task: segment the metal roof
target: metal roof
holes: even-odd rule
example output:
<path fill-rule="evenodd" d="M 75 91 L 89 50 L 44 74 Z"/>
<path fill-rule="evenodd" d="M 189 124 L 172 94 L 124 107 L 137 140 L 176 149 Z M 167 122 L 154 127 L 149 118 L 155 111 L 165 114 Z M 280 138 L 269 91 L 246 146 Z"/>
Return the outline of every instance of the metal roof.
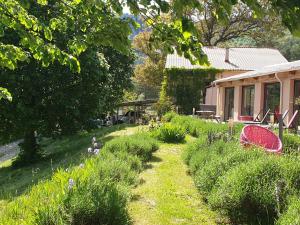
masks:
<path fill-rule="evenodd" d="M 217 80 L 212 83 L 216 84 L 224 82 L 233 81 L 244 79 L 251 78 L 253 78 L 268 75 L 277 73 L 293 71 L 298 70 L 300 70 L 300 60 L 292 62 L 278 64 L 269 66 L 266 66 L 260 69 L 255 71 L 251 71 L 228 77 Z"/>
<path fill-rule="evenodd" d="M 225 62 L 226 48 L 210 47 L 203 47 L 203 51 L 207 54 L 209 62 L 211 63 L 211 67 L 218 69 L 229 70 L 256 70 L 268 65 L 283 63 L 287 62 L 283 55 L 276 49 L 264 48 L 229 48 L 229 62 Z M 189 60 L 174 53 L 173 55 L 167 55 L 166 68 L 184 68 L 189 69 L 204 68 L 198 65 L 192 65 Z"/>

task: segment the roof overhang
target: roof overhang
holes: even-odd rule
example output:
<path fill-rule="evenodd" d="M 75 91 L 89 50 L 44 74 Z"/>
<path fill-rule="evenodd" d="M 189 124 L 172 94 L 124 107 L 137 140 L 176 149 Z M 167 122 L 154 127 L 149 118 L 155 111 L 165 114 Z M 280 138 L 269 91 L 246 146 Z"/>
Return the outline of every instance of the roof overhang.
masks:
<path fill-rule="evenodd" d="M 300 70 L 300 60 L 298 61 L 290 62 L 286 63 L 278 64 L 264 67 L 264 68 L 257 70 L 244 73 L 228 77 L 216 80 L 212 83 L 217 84 L 225 82 L 235 81 L 245 79 L 254 78 L 269 75 L 279 73 L 287 72 L 291 71 Z"/>

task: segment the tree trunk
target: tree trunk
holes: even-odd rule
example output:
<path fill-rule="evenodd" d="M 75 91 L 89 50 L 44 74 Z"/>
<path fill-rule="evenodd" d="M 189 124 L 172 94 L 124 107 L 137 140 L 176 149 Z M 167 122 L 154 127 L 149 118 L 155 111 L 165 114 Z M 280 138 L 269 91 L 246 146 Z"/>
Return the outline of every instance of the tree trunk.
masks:
<path fill-rule="evenodd" d="M 40 148 L 38 144 L 36 138 L 35 133 L 36 132 L 32 129 L 25 131 L 24 139 L 22 143 L 20 143 L 20 150 L 21 150 L 15 162 L 13 163 L 16 165 L 24 165 L 32 163 L 40 159 L 41 157 Z"/>

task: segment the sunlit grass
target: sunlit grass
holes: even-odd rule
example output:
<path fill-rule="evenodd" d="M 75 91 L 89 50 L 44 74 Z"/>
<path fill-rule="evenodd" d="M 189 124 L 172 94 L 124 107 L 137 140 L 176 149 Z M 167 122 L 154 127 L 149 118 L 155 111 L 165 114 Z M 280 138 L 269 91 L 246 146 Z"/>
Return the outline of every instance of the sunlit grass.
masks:
<path fill-rule="evenodd" d="M 137 128 L 126 128 L 126 125 L 121 125 L 108 128 L 101 128 L 88 133 L 86 131 L 79 134 L 63 138 L 59 140 L 46 139 L 41 142 L 47 156 L 41 161 L 30 166 L 19 168 L 12 168 L 11 165 L 12 160 L 5 161 L 0 164 L 0 208 L 9 201 L 27 191 L 32 186 L 40 181 L 49 179 L 58 168 L 62 168 L 65 169 L 73 165 L 77 165 L 85 159 L 87 155 L 87 147 L 90 147 L 91 137 L 96 136 L 102 143 L 109 140 L 116 136 L 124 135 L 124 133 L 134 133 L 130 130 Z"/>
<path fill-rule="evenodd" d="M 200 195 L 195 187 L 192 179 L 187 173 L 187 169 L 181 157 L 185 144 L 162 144 L 159 150 L 154 154 L 154 158 L 145 171 L 141 174 L 142 184 L 137 187 L 134 191 L 134 198 L 129 206 L 130 214 L 134 221 L 134 224 L 143 225 L 163 225 L 174 224 L 203 225 L 207 224 L 211 225 L 221 221 L 224 222 L 222 217 L 216 213 L 210 210 L 202 200 Z M 187 137 L 188 143 L 191 137 Z"/>

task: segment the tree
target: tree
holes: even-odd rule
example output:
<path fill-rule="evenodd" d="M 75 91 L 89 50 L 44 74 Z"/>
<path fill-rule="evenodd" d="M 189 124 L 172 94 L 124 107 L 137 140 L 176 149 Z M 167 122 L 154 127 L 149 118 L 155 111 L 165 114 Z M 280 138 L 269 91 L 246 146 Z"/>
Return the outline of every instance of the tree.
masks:
<path fill-rule="evenodd" d="M 288 60 L 291 61 L 300 60 L 300 38 L 292 37 L 291 35 L 287 35 L 284 37 L 279 39 L 277 43 L 275 45 Z"/>
<path fill-rule="evenodd" d="M 157 92 L 161 84 L 166 60 L 166 54 L 159 50 L 154 49 L 150 47 L 150 43 L 151 31 L 145 31 L 140 33 L 134 38 L 133 43 L 133 48 L 137 50 L 140 56 L 143 60 L 142 62 L 136 65 L 134 72 L 134 80 L 138 85 L 146 88 L 147 89 L 152 89 L 153 92 Z M 153 93 L 152 96 L 154 96 L 158 93 Z"/>
<path fill-rule="evenodd" d="M 46 66 L 55 61 L 68 66 L 75 71 L 80 72 L 80 64 L 77 58 L 89 45 L 96 45 L 111 46 L 125 53 L 129 48 L 128 36 L 131 32 L 130 24 L 137 25 L 131 18 L 121 19 L 111 15 L 117 15 L 121 16 L 124 6 L 128 5 L 132 14 L 143 16 L 149 25 L 153 27 L 152 40 L 154 47 L 163 44 L 163 49 L 169 52 L 173 52 L 173 48 L 195 63 L 206 63 L 207 59 L 201 50 L 201 44 L 197 39 L 197 32 L 188 13 L 192 10 L 200 14 L 205 8 L 205 3 L 195 0 L 174 0 L 170 2 L 163 0 L 155 0 L 151 1 L 139 0 L 134 1 L 130 0 L 101 0 L 97 1 L 65 0 L 56 1 L 52 0 L 40 0 L 36 1 L 30 0 L 19 1 L 15 0 L 0 0 L 0 36 L 5 36 L 8 30 L 13 31 L 17 38 L 12 41 L 0 41 L 0 66 L 14 69 L 19 61 L 23 61 L 33 58 Z M 262 4 L 266 1 L 270 7 L 270 13 L 278 14 L 282 19 L 283 24 L 296 35 L 300 35 L 300 2 L 296 0 L 279 1 L 275 0 L 262 1 L 258 0 L 241 0 L 258 16 L 262 16 L 263 9 Z M 233 7 L 239 1 L 211 0 L 213 11 L 219 21 L 228 21 Z M 57 41 L 57 35 L 62 31 L 72 33 L 66 45 L 60 45 Z M 167 24 L 159 16 L 167 12 L 171 16 Z M 41 11 L 45 12 L 43 16 L 39 16 Z"/>
<path fill-rule="evenodd" d="M 230 14 L 226 23 L 222 23 L 218 20 L 217 15 L 214 14 L 215 10 L 215 5 L 208 1 L 204 6 L 204 10 L 199 14 L 194 15 L 197 21 L 196 26 L 198 30 L 201 35 L 201 40 L 204 45 L 209 46 L 216 46 L 223 43 L 227 42 L 240 37 L 248 35 L 260 27 L 264 24 L 263 19 L 255 17 L 254 12 L 248 8 L 244 3 L 240 3 L 233 7 L 232 11 Z"/>
<path fill-rule="evenodd" d="M 46 134 L 50 134 L 57 131 L 62 133 L 76 130 L 82 126 L 83 121 L 95 112 L 92 104 L 104 108 L 109 106 L 110 96 L 105 95 L 102 105 L 96 101 L 99 94 L 93 91 L 98 88 L 111 91 L 115 98 L 123 87 L 114 80 L 110 83 L 106 79 L 111 76 L 113 65 L 109 68 L 105 61 L 104 47 L 111 47 L 123 54 L 130 56 L 130 50 L 131 44 L 128 38 L 132 31 L 130 26 L 136 26 L 136 22 L 130 18 L 122 18 L 123 8 L 127 4 L 134 15 L 141 15 L 153 30 L 149 39 L 151 48 L 160 49 L 164 54 L 176 51 L 194 63 L 203 64 L 208 64 L 207 58 L 202 49 L 201 39 L 188 12 L 192 11 L 203 12 L 203 2 L 196 0 L 174 0 L 170 2 L 165 0 L 155 0 L 151 1 L 139 0 L 103 0 L 93 1 L 71 0 L 25 0 L 21 1 L 13 0 L 0 0 L 0 61 L 1 73 L 0 84 L 13 93 L 14 102 L 9 107 L 6 101 L 1 109 L 3 124 L 0 128 L 4 134 L 8 132 L 20 132 L 24 137 L 21 158 L 32 160 L 39 148 L 34 135 L 35 130 Z M 281 1 L 269 0 L 272 12 L 280 15 L 284 24 L 295 34 L 300 35 L 300 2 L 296 0 Z M 238 1 L 216 0 L 210 0 L 214 6 L 214 12 L 219 21 L 227 22 L 233 6 Z M 257 16 L 261 16 L 262 8 L 259 0 L 242 0 Z M 0 95 L 9 99 L 6 89 L 1 88 Z M 168 14 L 168 20 L 161 19 L 163 14 Z M 112 60 L 111 65 L 118 62 Z"/>
<path fill-rule="evenodd" d="M 10 102 L 2 102 L 0 114 L 0 133 L 2 137 L 10 138 L 8 135 L 20 136 L 24 138 L 24 142 L 21 145 L 21 152 L 17 162 L 28 163 L 34 161 L 40 157 L 40 147 L 36 141 L 35 133 L 45 136 L 51 137 L 64 134 L 71 134 L 86 127 L 88 120 L 92 118 L 96 118 L 101 114 L 112 110 L 116 103 L 118 103 L 122 97 L 124 89 L 130 88 L 130 80 L 133 70 L 133 57 L 123 55 L 116 51 L 110 48 L 105 48 L 96 50 L 91 49 L 82 54 L 78 59 L 81 64 L 81 74 L 72 72 L 67 68 L 56 63 L 47 68 L 43 68 L 33 61 L 28 64 L 20 65 L 14 72 L 6 69 L 0 71 L 0 82 L 10 90 L 14 97 L 14 101 Z"/>

